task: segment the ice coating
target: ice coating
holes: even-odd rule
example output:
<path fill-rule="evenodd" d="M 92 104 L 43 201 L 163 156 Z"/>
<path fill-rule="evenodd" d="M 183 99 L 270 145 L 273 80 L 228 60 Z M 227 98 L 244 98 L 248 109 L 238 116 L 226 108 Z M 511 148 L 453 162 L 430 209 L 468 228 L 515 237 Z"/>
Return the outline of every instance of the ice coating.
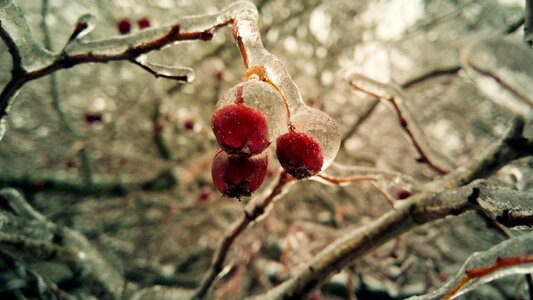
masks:
<path fill-rule="evenodd" d="M 11 46 L 16 47 L 18 52 L 13 58 L 14 60 L 18 60 L 24 70 L 31 71 L 42 67 L 49 63 L 50 60 L 54 58 L 52 54 L 39 46 L 35 43 L 31 35 L 30 29 L 20 9 L 10 1 L 0 1 L 0 19 L 2 31 L 2 38 L 10 48 Z"/>
<path fill-rule="evenodd" d="M 1 141 L 6 131 L 6 124 L 5 119 L 0 119 L 0 141 Z"/>
<path fill-rule="evenodd" d="M 168 78 L 183 81 L 190 82 L 194 80 L 195 74 L 194 70 L 191 68 L 183 66 L 171 66 L 158 64 L 150 62 L 147 55 L 141 55 L 135 60 L 138 65 L 155 73 L 156 76 Z"/>
<path fill-rule="evenodd" d="M 234 104 L 237 102 L 236 95 L 238 90 L 242 88 L 242 98 L 243 104 L 259 111 L 263 114 L 268 124 L 269 136 L 269 141 L 274 141 L 276 137 L 287 131 L 288 117 L 286 108 L 280 95 L 272 86 L 265 82 L 255 79 L 251 79 L 240 83 L 226 91 L 219 100 L 215 107 L 215 111 L 223 107 Z"/>
<path fill-rule="evenodd" d="M 431 163 L 434 167 L 438 167 L 440 172 L 444 171 L 442 167 L 449 170 L 453 168 L 453 164 L 447 158 L 431 147 L 426 136 L 410 106 L 403 93 L 400 89 L 394 86 L 377 81 L 352 71 L 347 74 L 346 79 L 353 89 L 359 91 L 363 92 L 387 103 L 391 108 L 398 115 L 400 123 L 406 132 L 408 137 L 419 153 L 424 155 Z"/>
<path fill-rule="evenodd" d="M 263 66 L 266 70 L 269 78 L 282 92 L 286 98 L 289 106 L 291 110 L 295 110 L 305 105 L 298 88 L 285 68 L 278 58 L 269 52 L 263 47 L 258 26 L 258 13 L 256 8 L 250 2 L 236 2 L 241 4 L 247 9 L 237 6 L 238 10 L 236 14 L 234 26 L 234 33 L 238 42 L 242 43 L 243 47 L 239 46 L 244 58 L 245 67 L 259 66 Z"/>
<path fill-rule="evenodd" d="M 291 119 L 296 131 L 304 132 L 313 136 L 318 142 L 322 150 L 323 156 L 323 161 L 322 170 L 326 169 L 333 161 L 340 147 L 340 138 L 336 124 L 330 116 L 324 112 L 307 106 L 302 106 L 292 115 Z"/>
<path fill-rule="evenodd" d="M 441 299 L 459 283 L 465 276 L 465 271 L 474 269 L 485 268 L 496 262 L 498 258 L 520 256 L 533 252 L 533 233 L 528 233 L 521 236 L 517 236 L 504 241 L 485 251 L 477 252 L 473 253 L 465 262 L 457 274 L 449 279 L 445 285 L 434 291 L 425 295 L 412 297 L 408 300 L 420 300 Z M 525 274 L 533 272 L 533 263 L 521 264 L 499 269 L 485 276 L 478 278 L 473 278 L 458 291 L 453 296 L 459 296 L 476 288 L 481 285 L 501 277 L 516 274 Z"/>
<path fill-rule="evenodd" d="M 76 26 L 73 33 L 69 39 L 69 42 L 76 39 L 80 39 L 86 36 L 93 31 L 96 26 L 96 18 L 94 15 L 90 14 L 83 14 L 77 21 Z"/>
<path fill-rule="evenodd" d="M 533 68 L 533 55 L 530 50 L 523 45 L 501 38 L 486 38 L 474 42 L 466 48 L 463 55 L 462 63 L 467 73 L 473 80 L 481 91 L 490 99 L 499 105 L 527 119 L 533 119 Z"/>

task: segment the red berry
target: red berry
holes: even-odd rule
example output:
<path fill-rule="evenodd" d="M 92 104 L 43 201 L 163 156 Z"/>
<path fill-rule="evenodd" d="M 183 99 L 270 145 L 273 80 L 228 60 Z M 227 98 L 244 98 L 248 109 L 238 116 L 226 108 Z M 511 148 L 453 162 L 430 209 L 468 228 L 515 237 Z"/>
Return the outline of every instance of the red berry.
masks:
<path fill-rule="evenodd" d="M 162 133 L 164 129 L 164 125 L 160 122 L 157 122 L 153 124 L 153 130 L 154 134 L 160 134 Z"/>
<path fill-rule="evenodd" d="M 211 193 L 209 189 L 205 188 L 204 188 L 200 190 L 197 197 L 197 200 L 202 203 L 206 203 L 210 201 L 209 200 Z"/>
<path fill-rule="evenodd" d="M 397 191 L 396 195 L 397 199 L 402 200 L 409 198 L 411 196 L 411 192 L 408 191 L 403 189 L 401 189 Z"/>
<path fill-rule="evenodd" d="M 239 198 L 243 196 L 249 196 L 260 187 L 265 177 L 268 164 L 268 156 L 256 157 L 240 157 L 236 158 L 230 156 L 223 151 L 219 151 L 214 158 L 212 166 L 212 177 L 215 187 L 223 194 L 229 197 Z"/>
<path fill-rule="evenodd" d="M 142 18 L 138 20 L 137 21 L 138 27 L 141 29 L 149 28 L 151 26 L 150 22 L 148 18 L 144 17 L 145 18 Z"/>
<path fill-rule="evenodd" d="M 223 70 L 220 70 L 215 73 L 215 78 L 220 81 L 223 80 L 224 76 L 224 74 Z"/>
<path fill-rule="evenodd" d="M 66 168 L 68 169 L 75 168 L 77 165 L 76 160 L 75 160 L 71 158 L 72 159 L 68 159 L 66 163 Z"/>
<path fill-rule="evenodd" d="M 85 119 L 86 123 L 90 124 L 102 122 L 103 120 L 103 118 L 102 114 L 98 113 L 85 113 Z"/>
<path fill-rule="evenodd" d="M 267 148 L 270 143 L 268 139 L 268 129 L 267 122 L 262 113 L 241 103 L 225 106 L 215 111 L 212 118 L 212 128 L 221 149 L 231 155 L 238 156 L 248 156 L 260 153 Z"/>
<path fill-rule="evenodd" d="M 127 19 L 122 19 L 117 23 L 117 27 L 120 34 L 128 34 L 131 30 L 131 24 L 129 20 Z"/>
<path fill-rule="evenodd" d="M 184 121 L 184 128 L 187 130 L 193 130 L 195 125 L 195 121 L 191 119 Z"/>
<path fill-rule="evenodd" d="M 289 175 L 297 179 L 302 179 L 316 174 L 321 170 L 323 163 L 323 155 L 320 146 L 315 138 L 310 135 L 304 133 L 291 131 L 277 138 L 276 145 L 276 155 L 281 165 Z"/>

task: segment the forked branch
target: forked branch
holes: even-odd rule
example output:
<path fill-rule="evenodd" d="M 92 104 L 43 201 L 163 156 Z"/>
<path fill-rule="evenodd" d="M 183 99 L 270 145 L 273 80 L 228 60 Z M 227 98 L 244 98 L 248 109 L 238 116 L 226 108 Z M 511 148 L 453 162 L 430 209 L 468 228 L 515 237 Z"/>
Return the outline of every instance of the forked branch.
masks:
<path fill-rule="evenodd" d="M 316 287 L 323 283 L 340 270 L 365 254 L 417 226 L 448 216 L 461 214 L 468 211 L 478 210 L 504 224 L 510 226 L 533 224 L 533 200 L 530 194 L 502 187 L 495 186 L 483 180 L 471 182 L 476 179 L 491 175 L 504 165 L 518 158 L 529 156 L 533 153 L 533 140 L 522 137 L 523 121 L 516 120 L 503 138 L 496 143 L 479 158 L 471 162 L 468 166 L 456 170 L 444 178 L 436 182 L 432 187 L 440 192 L 422 192 L 414 195 L 409 199 L 401 203 L 394 209 L 367 225 L 356 229 L 351 233 L 338 239 L 323 250 L 311 261 L 300 269 L 295 275 L 285 282 L 258 299 L 303 299 Z M 518 203 L 524 204 L 517 212 Z"/>

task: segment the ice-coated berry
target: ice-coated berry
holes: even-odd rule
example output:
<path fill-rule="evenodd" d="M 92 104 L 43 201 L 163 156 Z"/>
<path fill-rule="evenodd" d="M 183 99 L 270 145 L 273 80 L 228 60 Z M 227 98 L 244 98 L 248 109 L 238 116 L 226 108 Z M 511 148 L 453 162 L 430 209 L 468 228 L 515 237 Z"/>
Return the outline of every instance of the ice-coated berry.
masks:
<path fill-rule="evenodd" d="M 233 156 L 248 156 L 260 153 L 267 148 L 270 143 L 268 139 L 268 126 L 265 118 L 261 112 L 243 104 L 232 104 L 216 110 L 212 117 L 212 128 L 220 148 L 224 151 Z"/>
<path fill-rule="evenodd" d="M 249 196 L 261 186 L 266 174 L 268 163 L 268 156 L 240 157 L 236 158 L 230 156 L 223 151 L 219 151 L 214 158 L 212 166 L 212 178 L 215 186 L 224 196 L 239 198 L 243 196 Z"/>
<path fill-rule="evenodd" d="M 323 163 L 323 154 L 319 144 L 313 136 L 301 132 L 291 131 L 278 137 L 276 141 L 276 155 L 281 165 L 288 174 L 297 179 L 302 179 L 316 174 L 321 170 Z"/>

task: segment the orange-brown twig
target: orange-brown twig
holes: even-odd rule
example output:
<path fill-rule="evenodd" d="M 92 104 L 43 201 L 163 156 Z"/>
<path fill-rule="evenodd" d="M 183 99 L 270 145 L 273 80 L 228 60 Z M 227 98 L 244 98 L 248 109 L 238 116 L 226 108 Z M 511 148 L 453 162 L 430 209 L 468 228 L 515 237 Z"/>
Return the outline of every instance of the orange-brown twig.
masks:
<path fill-rule="evenodd" d="M 493 273 L 500 269 L 517 265 L 529 263 L 533 263 L 533 254 L 526 254 L 526 255 L 510 257 L 501 257 L 497 258 L 496 262 L 489 266 L 484 268 L 465 270 L 466 275 L 443 297 L 443 300 L 448 300 L 454 295 L 466 284 L 471 280 L 474 279 L 483 277 Z"/>

